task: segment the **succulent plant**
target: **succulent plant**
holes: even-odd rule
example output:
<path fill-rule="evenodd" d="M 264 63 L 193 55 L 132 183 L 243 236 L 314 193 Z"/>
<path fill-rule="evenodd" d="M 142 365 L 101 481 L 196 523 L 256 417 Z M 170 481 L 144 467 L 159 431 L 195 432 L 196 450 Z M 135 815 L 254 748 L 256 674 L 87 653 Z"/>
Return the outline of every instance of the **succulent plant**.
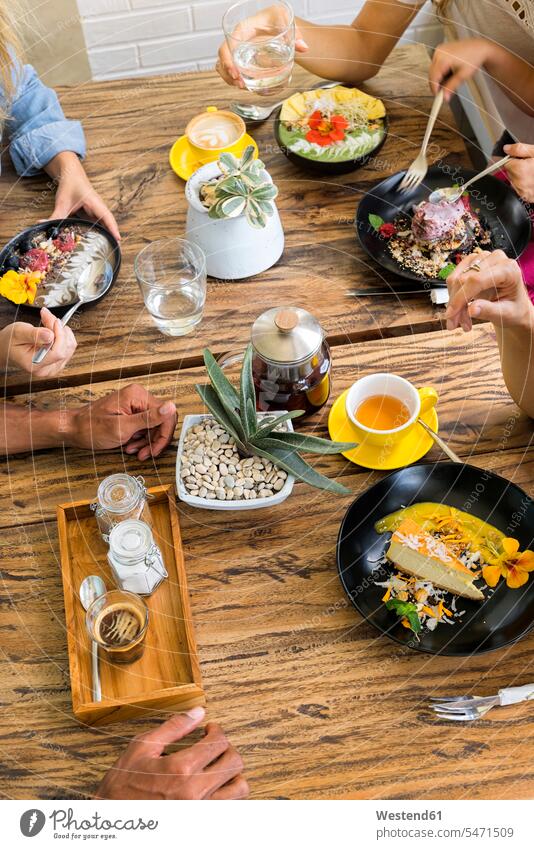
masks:
<path fill-rule="evenodd" d="M 244 151 L 242 157 L 238 159 L 230 153 L 223 153 L 217 163 L 223 175 L 215 180 L 204 183 L 201 187 L 201 200 L 209 210 L 208 214 L 211 218 L 220 219 L 233 218 L 244 214 L 251 227 L 264 228 L 267 223 L 267 218 L 274 213 L 274 201 L 279 191 L 269 179 L 262 161 L 254 158 L 254 147 L 250 144 Z"/>
<path fill-rule="evenodd" d="M 321 454 L 332 454 L 342 452 L 355 447 L 355 443 L 337 443 L 318 437 L 280 430 L 280 424 L 303 415 L 305 411 L 299 410 L 258 419 L 252 369 L 253 347 L 249 345 L 245 354 L 241 374 L 239 392 L 230 382 L 208 349 L 204 349 L 204 360 L 210 383 L 206 385 L 196 385 L 196 389 L 202 400 L 213 416 L 235 441 L 239 453 L 243 456 L 260 455 L 296 478 L 312 486 L 339 494 L 347 494 L 350 490 L 316 471 L 300 456 L 299 451 Z"/>

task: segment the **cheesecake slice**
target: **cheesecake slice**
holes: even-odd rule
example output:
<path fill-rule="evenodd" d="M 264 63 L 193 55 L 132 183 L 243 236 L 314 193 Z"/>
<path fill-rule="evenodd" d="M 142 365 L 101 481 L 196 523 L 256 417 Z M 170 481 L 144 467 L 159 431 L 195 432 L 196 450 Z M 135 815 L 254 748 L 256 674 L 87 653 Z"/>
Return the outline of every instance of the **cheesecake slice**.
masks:
<path fill-rule="evenodd" d="M 386 555 L 401 571 L 424 581 L 430 581 L 436 586 L 457 595 L 479 601 L 484 600 L 484 593 L 473 584 L 474 576 L 472 571 L 461 563 L 448 549 L 445 543 L 426 532 L 413 519 L 406 518 L 393 534 Z"/>

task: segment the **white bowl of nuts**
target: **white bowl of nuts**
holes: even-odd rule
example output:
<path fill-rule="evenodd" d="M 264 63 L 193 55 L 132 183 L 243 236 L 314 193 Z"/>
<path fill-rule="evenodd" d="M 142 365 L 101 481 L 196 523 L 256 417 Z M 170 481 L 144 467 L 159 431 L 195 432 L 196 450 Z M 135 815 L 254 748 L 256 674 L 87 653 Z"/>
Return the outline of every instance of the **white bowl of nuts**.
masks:
<path fill-rule="evenodd" d="M 260 456 L 241 458 L 238 453 L 233 439 L 216 420 L 212 415 L 185 415 L 179 440 L 176 473 L 177 492 L 180 500 L 193 506 L 205 509 L 230 510 L 249 510 L 272 506 L 281 503 L 291 494 L 295 478 Z M 288 430 L 293 430 L 291 420 L 282 425 Z M 258 418 L 277 414 L 259 413 Z"/>

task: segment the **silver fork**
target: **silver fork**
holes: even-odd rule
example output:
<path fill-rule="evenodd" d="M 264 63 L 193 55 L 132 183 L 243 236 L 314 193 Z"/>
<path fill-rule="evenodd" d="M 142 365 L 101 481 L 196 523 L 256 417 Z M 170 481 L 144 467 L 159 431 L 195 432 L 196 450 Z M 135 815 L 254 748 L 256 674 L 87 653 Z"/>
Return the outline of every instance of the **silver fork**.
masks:
<path fill-rule="evenodd" d="M 444 697 L 431 697 L 432 707 L 435 713 L 441 718 L 456 721 L 470 721 L 480 719 L 495 706 L 504 706 L 519 703 L 525 701 L 534 700 L 534 684 L 528 684 L 523 686 L 500 689 L 497 695 L 484 697 L 474 696 Z"/>
<path fill-rule="evenodd" d="M 443 90 L 440 89 L 434 99 L 430 113 L 421 148 L 419 153 L 408 169 L 398 188 L 399 191 L 405 193 L 414 189 L 421 183 L 426 175 L 428 168 L 428 163 L 426 153 L 431 134 L 443 102 Z"/>

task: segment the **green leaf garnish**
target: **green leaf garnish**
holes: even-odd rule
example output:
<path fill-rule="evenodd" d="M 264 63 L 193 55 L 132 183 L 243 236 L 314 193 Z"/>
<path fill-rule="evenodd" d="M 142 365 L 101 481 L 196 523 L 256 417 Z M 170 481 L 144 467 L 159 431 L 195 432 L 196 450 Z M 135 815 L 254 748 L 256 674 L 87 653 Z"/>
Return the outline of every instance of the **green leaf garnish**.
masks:
<path fill-rule="evenodd" d="M 438 277 L 441 279 L 445 279 L 455 270 L 456 266 L 452 263 L 449 263 L 439 270 Z"/>
<path fill-rule="evenodd" d="M 368 218 L 369 222 L 374 229 L 378 231 L 380 227 L 384 224 L 384 220 L 379 216 L 375 214 L 369 214 Z"/>
<path fill-rule="evenodd" d="M 422 626 L 417 611 L 417 605 L 411 602 L 402 601 L 398 599 L 390 599 L 385 603 L 388 610 L 394 611 L 399 617 L 405 617 L 409 622 L 411 630 L 415 633 L 421 632 Z"/>

